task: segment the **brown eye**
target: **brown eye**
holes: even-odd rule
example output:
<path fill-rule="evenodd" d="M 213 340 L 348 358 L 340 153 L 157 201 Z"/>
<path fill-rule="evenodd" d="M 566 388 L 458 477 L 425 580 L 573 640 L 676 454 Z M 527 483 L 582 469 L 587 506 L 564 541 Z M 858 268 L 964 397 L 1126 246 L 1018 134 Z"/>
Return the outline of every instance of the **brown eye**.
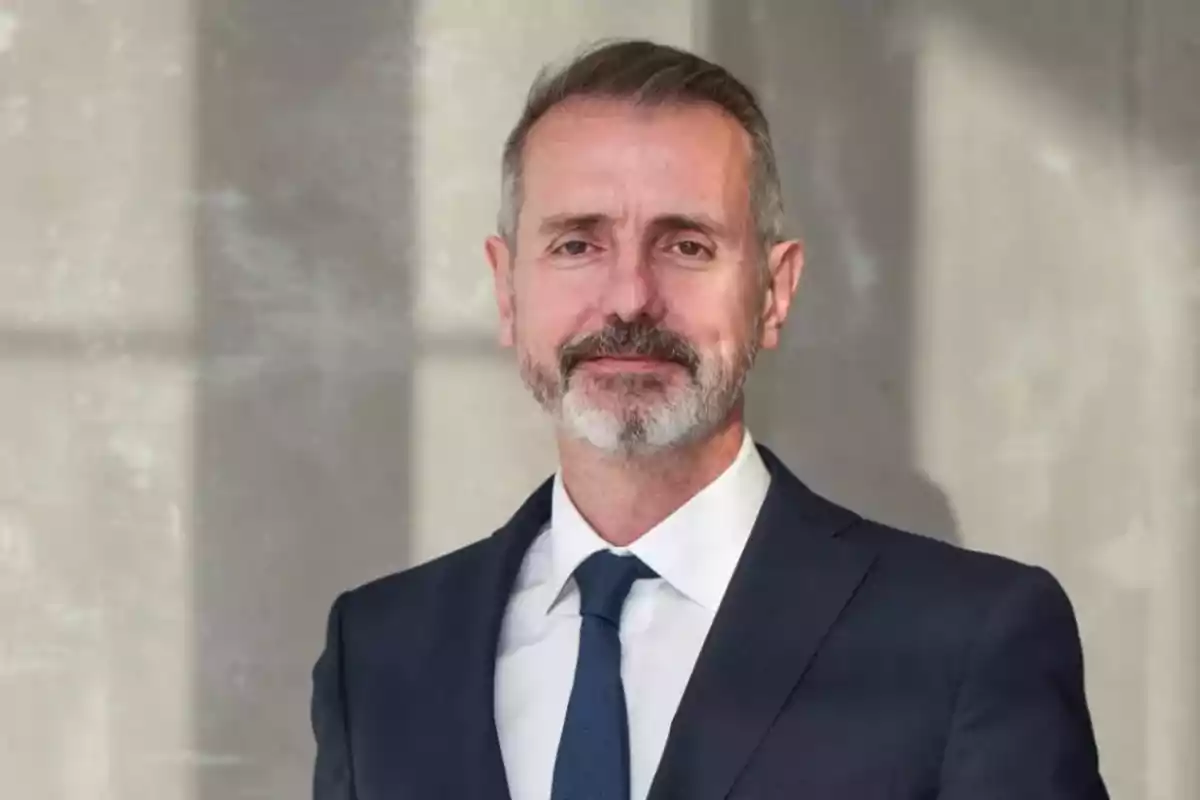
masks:
<path fill-rule="evenodd" d="M 688 258 L 694 258 L 706 256 L 711 254 L 709 248 L 693 240 L 681 240 L 673 245 L 677 252 L 681 255 Z"/>
<path fill-rule="evenodd" d="M 570 256 L 581 256 L 588 252 L 589 245 L 586 241 L 580 240 L 570 240 L 560 245 L 556 250 L 559 253 Z"/>

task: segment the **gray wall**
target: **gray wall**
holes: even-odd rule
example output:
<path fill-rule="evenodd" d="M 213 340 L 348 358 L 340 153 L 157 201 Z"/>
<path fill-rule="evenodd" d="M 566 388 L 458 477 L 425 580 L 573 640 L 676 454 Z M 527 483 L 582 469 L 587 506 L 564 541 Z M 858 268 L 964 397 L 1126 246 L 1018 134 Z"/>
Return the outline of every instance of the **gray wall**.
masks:
<path fill-rule="evenodd" d="M 311 751 L 306 715 L 308 675 L 336 591 L 484 536 L 555 463 L 548 431 L 493 338 L 494 313 L 480 245 L 495 213 L 499 147 L 536 67 L 599 35 L 642 35 L 694 48 L 725 63 L 759 88 L 773 122 L 793 227 L 808 240 L 809 264 L 784 348 L 765 357 L 750 387 L 751 427 L 817 489 L 887 522 L 1048 566 L 1067 584 L 1079 614 L 1104 770 L 1115 797 L 1185 800 L 1200 796 L 1198 640 L 1200 425 L 1200 6 L 1190 0 L 791 2 L 542 3 L 534 0 L 342 3 L 304 0 L 10 0 L 0 11 L 0 701 L 0 776 L 23 798 L 220 799 L 305 796 Z"/>

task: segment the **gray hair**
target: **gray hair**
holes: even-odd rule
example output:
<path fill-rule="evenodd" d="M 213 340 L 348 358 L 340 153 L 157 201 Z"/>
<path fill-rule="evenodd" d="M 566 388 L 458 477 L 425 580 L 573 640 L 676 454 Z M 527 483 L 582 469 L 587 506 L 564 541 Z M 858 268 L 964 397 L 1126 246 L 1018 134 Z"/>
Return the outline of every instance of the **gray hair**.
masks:
<path fill-rule="evenodd" d="M 601 97 L 627 100 L 638 105 L 714 104 L 734 118 L 748 134 L 751 142 L 752 173 L 750 191 L 751 211 L 763 254 L 783 238 L 782 191 L 767 120 L 752 91 L 723 68 L 689 52 L 643 40 L 620 40 L 595 43 L 565 66 L 553 71 L 543 67 L 530 89 L 522 115 L 505 142 L 502 163 L 502 193 L 498 224 L 499 232 L 515 250 L 517 224 L 522 201 L 522 175 L 524 142 L 535 123 L 555 106 L 572 97 Z"/>

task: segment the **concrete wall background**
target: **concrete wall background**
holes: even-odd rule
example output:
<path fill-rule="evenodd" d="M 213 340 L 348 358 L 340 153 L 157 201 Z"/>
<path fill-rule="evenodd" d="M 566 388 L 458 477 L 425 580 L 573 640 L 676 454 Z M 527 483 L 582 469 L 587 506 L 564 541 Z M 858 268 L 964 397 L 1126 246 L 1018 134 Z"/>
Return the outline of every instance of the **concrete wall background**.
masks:
<path fill-rule="evenodd" d="M 0 714 L 0 775 L 25 798 L 216 799 L 305 796 L 311 751 L 306 715 L 308 674 L 335 591 L 486 535 L 554 465 L 549 435 L 507 355 L 493 347 L 490 287 L 480 248 L 496 209 L 499 147 L 536 67 L 600 35 L 640 35 L 695 48 L 724 62 L 759 88 L 773 123 L 792 223 L 809 241 L 809 264 L 785 348 L 764 360 L 750 387 L 751 427 L 819 491 L 891 523 L 1049 566 L 1066 582 L 1080 616 L 1103 765 L 1114 797 L 1184 800 L 1200 795 L 1198 640 L 1200 393 L 1200 7 L 1188 0 L 744 2 L 574 3 L 452 1 L 332 4 L 318 0 L 5 0 L 0 5 Z"/>

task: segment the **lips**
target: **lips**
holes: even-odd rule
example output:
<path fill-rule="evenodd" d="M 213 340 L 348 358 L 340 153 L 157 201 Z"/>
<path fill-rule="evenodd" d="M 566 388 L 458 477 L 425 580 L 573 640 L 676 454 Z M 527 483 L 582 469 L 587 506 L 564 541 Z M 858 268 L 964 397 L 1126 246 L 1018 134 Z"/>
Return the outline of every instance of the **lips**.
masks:
<path fill-rule="evenodd" d="M 684 337 L 664 328 L 657 327 L 652 321 L 641 319 L 629 322 L 613 319 L 601 330 L 565 344 L 559 348 L 559 363 L 562 376 L 569 376 L 576 368 L 585 367 L 591 371 L 612 373 L 647 372 L 660 369 L 665 366 L 680 366 L 694 376 L 699 364 L 699 357 L 696 351 Z"/>
<path fill-rule="evenodd" d="M 609 355 L 607 356 L 599 356 L 587 360 L 590 362 L 641 362 L 672 363 L 665 359 L 652 356 L 632 355 Z"/>
<path fill-rule="evenodd" d="M 667 366 L 681 366 L 675 362 L 663 359 L 643 356 L 606 356 L 584 360 L 583 365 L 602 371 L 642 371 L 658 369 Z"/>

